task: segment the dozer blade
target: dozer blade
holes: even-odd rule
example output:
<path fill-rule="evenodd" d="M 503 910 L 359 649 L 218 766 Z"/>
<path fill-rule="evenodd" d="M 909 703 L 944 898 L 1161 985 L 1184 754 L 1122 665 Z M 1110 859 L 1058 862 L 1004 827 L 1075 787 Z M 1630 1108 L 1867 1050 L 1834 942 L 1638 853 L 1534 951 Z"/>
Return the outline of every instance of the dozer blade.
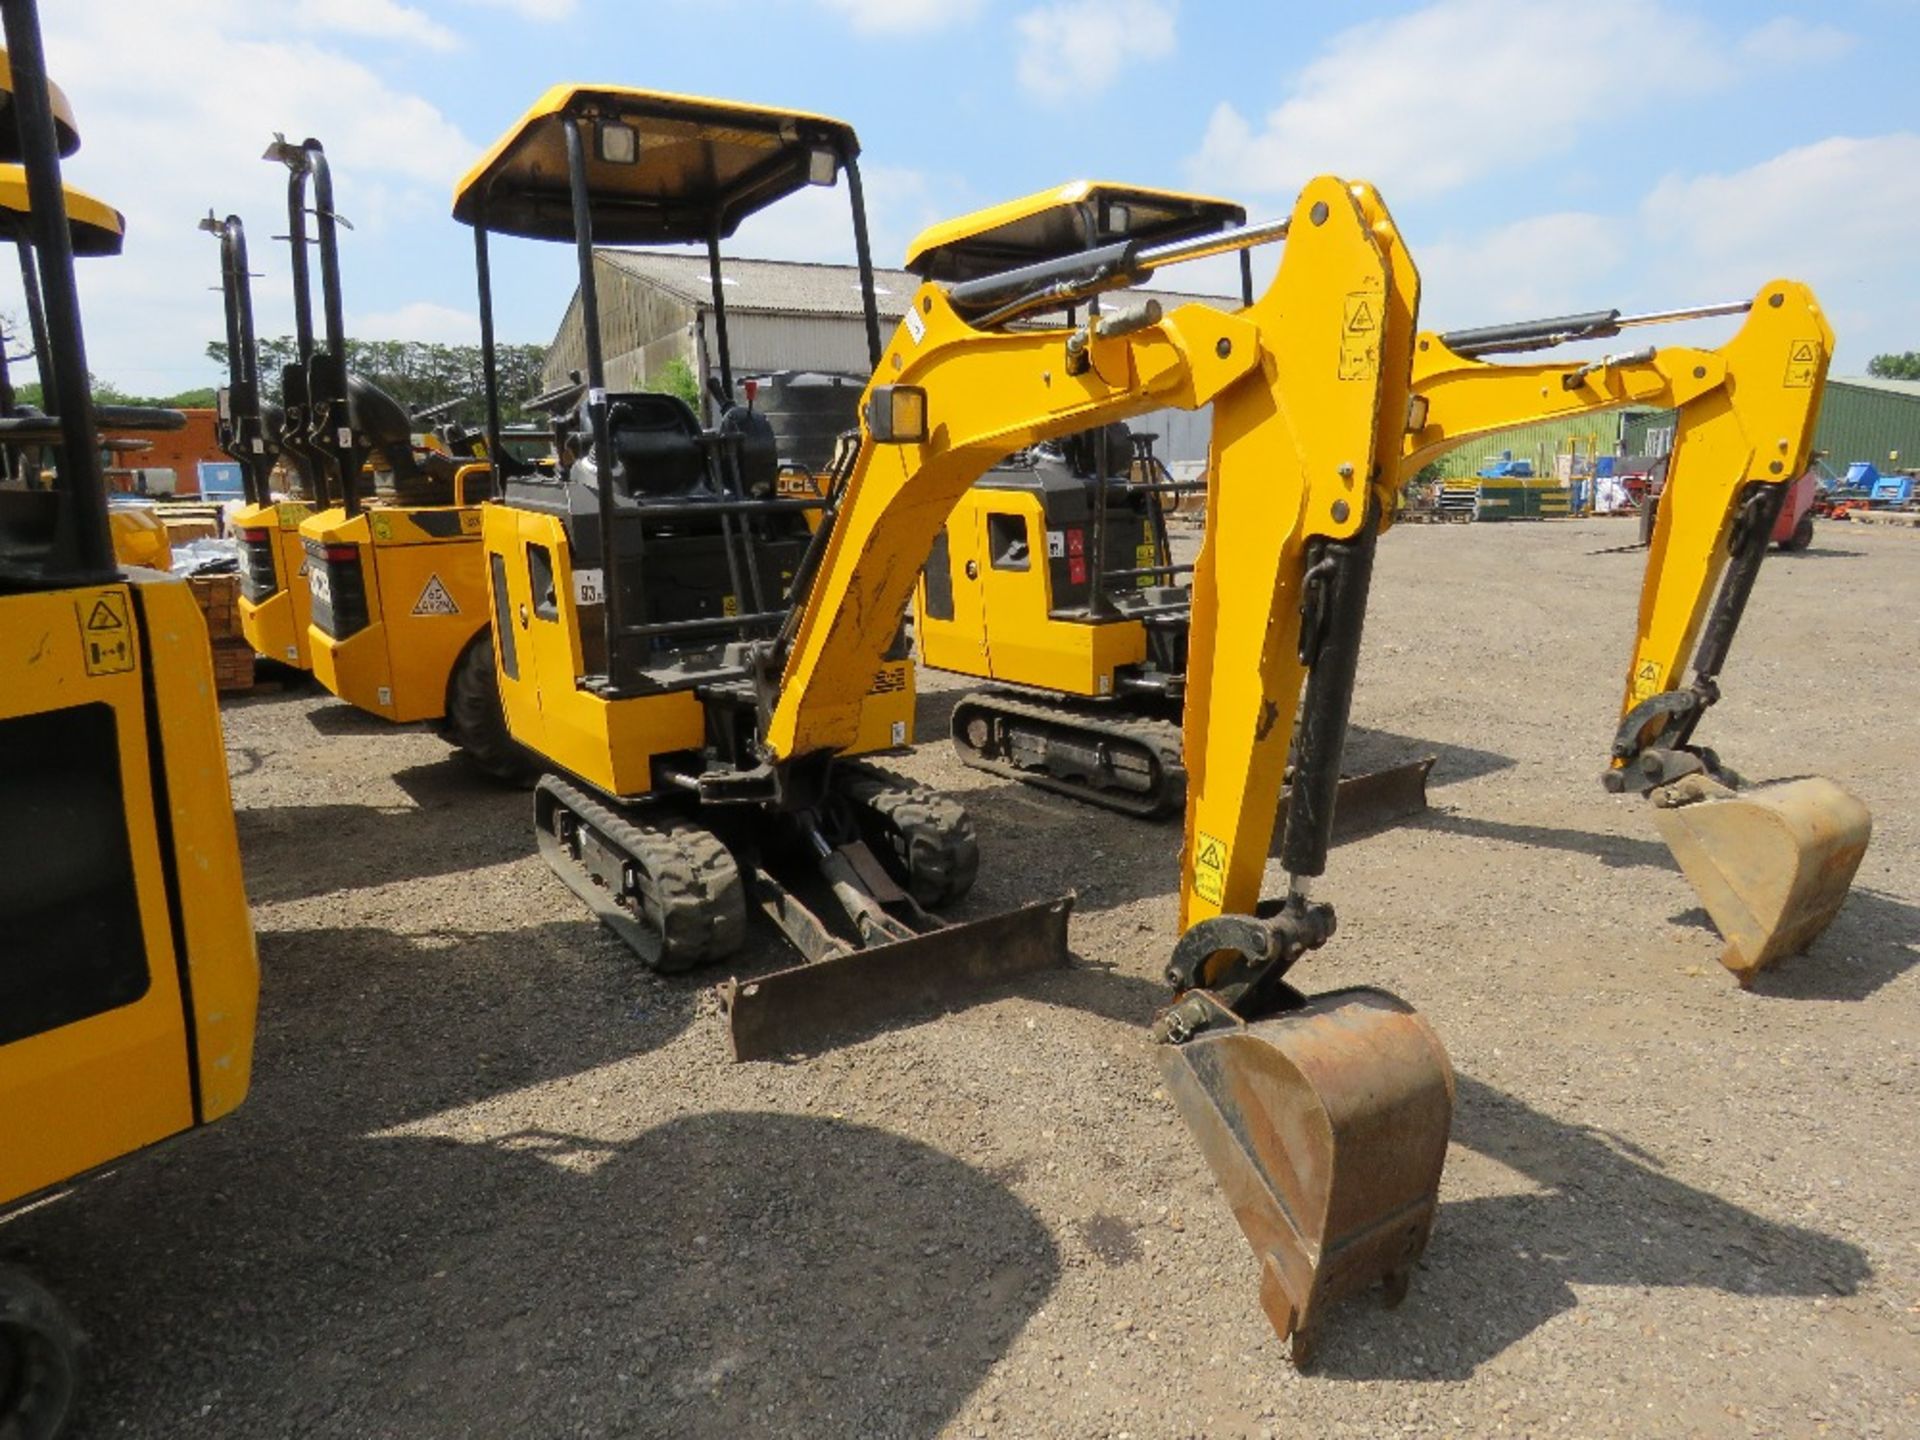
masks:
<path fill-rule="evenodd" d="M 1775 960 L 1804 950 L 1828 926 L 1843 903 L 1869 842 L 1872 818 L 1865 804 L 1837 783 L 1819 776 L 1763 786 L 1655 811 L 1657 828 L 1727 944 L 1720 961 L 1745 985 Z"/>
<path fill-rule="evenodd" d="M 1278 1335 L 1291 1338 L 1294 1364 L 1309 1363 L 1316 1319 L 1325 1304 L 1385 1281 L 1389 1303 L 1397 1302 L 1430 1235 L 1451 1123 L 1455 1081 L 1437 1034 L 1410 1006 L 1387 992 L 1362 986 L 1312 996 L 1302 1008 L 1247 1025 L 1222 1009 L 1229 1023 L 1159 1049 L 1166 1088 L 1196 1138 L 1261 1266 L 1261 1304 Z"/>
<path fill-rule="evenodd" d="M 1338 782 L 1334 811 L 1333 838 L 1337 841 L 1351 840 L 1384 829 L 1409 816 L 1420 814 L 1428 808 L 1426 784 L 1436 757 L 1430 757 L 1358 775 L 1343 775 Z M 1275 836 L 1285 833 L 1289 798 L 1284 790 L 1276 817 Z"/>
<path fill-rule="evenodd" d="M 873 1029 L 890 1018 L 947 1011 L 976 991 L 1037 970 L 1065 967 L 1068 960 L 1067 936 L 1072 894 L 979 920 L 950 924 L 910 938 L 854 950 L 745 981 L 731 980 L 719 987 L 736 1061 L 815 1051 L 832 1041 Z"/>

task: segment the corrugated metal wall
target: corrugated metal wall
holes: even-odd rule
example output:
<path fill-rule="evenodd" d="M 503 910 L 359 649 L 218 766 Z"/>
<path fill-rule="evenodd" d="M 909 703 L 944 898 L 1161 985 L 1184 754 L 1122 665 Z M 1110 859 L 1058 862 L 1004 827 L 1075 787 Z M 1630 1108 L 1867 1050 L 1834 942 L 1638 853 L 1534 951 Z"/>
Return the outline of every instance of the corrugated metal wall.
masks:
<path fill-rule="evenodd" d="M 1537 475 L 1552 475 L 1555 454 L 1568 449 L 1570 442 L 1577 442 L 1580 454 L 1618 455 L 1621 416 L 1609 413 L 1572 421 L 1550 421 L 1499 432 L 1468 443 L 1444 455 L 1437 463 L 1444 478 L 1472 477 L 1484 463 L 1510 451 L 1512 458 L 1532 461 Z"/>
<path fill-rule="evenodd" d="M 1885 469 L 1890 451 L 1900 453 L 1900 467 L 1920 466 L 1920 396 L 1901 394 L 1831 379 L 1827 384 L 1815 433 L 1814 448 L 1824 454 L 1830 467 L 1843 473 L 1850 462 L 1867 459 Z M 1645 412 L 1628 421 L 1626 453 L 1658 455 L 1670 448 L 1674 414 L 1669 412 Z"/>
<path fill-rule="evenodd" d="M 1899 467 L 1920 466 L 1920 397 L 1878 390 L 1829 380 L 1824 396 L 1821 416 L 1816 431 L 1815 448 L 1826 453 L 1829 464 L 1842 473 L 1850 462 L 1867 459 L 1883 469 L 1889 465 L 1889 452 L 1899 452 Z"/>

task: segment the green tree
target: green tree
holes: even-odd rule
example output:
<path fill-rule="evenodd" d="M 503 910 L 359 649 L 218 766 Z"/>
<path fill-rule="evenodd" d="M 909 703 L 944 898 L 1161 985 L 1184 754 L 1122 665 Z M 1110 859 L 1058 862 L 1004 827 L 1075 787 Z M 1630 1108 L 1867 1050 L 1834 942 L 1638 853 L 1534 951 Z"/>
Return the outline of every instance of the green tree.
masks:
<path fill-rule="evenodd" d="M 690 365 L 684 358 L 675 357 L 662 367 L 658 375 L 644 383 L 643 388 L 648 391 L 671 394 L 679 397 L 698 413 L 701 402 L 699 383 Z"/>
<path fill-rule="evenodd" d="M 1868 373 L 1876 378 L 1910 380 L 1920 380 L 1920 350 L 1876 355 L 1868 363 Z"/>
<path fill-rule="evenodd" d="M 379 386 L 412 413 L 457 401 L 441 418 L 476 426 L 484 420 L 484 370 L 478 345 L 449 345 L 419 341 L 349 339 L 344 343 L 349 370 Z M 525 420 L 524 404 L 537 390 L 546 347 L 527 344 L 500 344 L 494 349 L 503 425 Z M 296 360 L 297 344 L 292 336 L 276 336 L 259 341 L 257 363 L 267 397 L 278 400 L 283 371 Z M 206 346 L 207 356 L 225 369 L 228 362 L 225 341 L 213 341 Z"/>

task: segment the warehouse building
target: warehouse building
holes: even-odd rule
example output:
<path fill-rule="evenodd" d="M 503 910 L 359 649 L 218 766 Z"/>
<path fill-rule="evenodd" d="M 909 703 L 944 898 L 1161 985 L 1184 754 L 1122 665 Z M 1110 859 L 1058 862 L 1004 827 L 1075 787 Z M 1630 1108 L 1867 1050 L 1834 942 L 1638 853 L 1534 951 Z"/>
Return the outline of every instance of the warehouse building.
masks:
<path fill-rule="evenodd" d="M 1920 466 L 1920 382 L 1862 377 L 1829 378 L 1816 428 L 1814 447 L 1832 469 L 1842 474 L 1853 461 L 1869 461 L 1884 470 Z M 1669 412 L 1639 412 L 1629 418 L 1625 431 L 1625 453 L 1661 455 L 1672 447 L 1673 414 Z"/>
<path fill-rule="evenodd" d="M 730 258 L 724 261 L 722 282 L 731 367 L 736 379 L 782 371 L 804 371 L 865 377 L 871 372 L 857 271 L 854 266 Z M 606 378 L 611 389 L 664 388 L 673 362 L 682 362 L 698 377 L 719 372 L 710 275 L 705 253 L 600 249 L 594 255 Z M 1157 451 L 1170 462 L 1191 469 L 1205 460 L 1209 423 L 1206 413 L 1159 412 L 1132 422 L 1135 429 L 1159 436 Z M 584 337 L 577 290 L 555 334 L 543 370 L 543 388 L 553 389 L 585 367 Z M 883 344 L 896 327 L 919 282 L 906 270 L 876 269 L 875 282 Z M 1165 306 L 1192 301 L 1237 309 L 1234 298 L 1153 291 Z M 1124 303 L 1125 295 L 1108 298 L 1109 305 Z"/>

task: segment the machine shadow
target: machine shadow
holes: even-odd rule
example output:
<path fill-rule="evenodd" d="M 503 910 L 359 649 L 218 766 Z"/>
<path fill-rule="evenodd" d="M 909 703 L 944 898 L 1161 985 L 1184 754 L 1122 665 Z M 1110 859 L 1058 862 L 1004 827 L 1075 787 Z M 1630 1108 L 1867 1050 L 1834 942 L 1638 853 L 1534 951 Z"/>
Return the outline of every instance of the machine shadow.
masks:
<path fill-rule="evenodd" d="M 1429 786 L 1442 786 L 1478 778 L 1514 767 L 1517 762 L 1510 756 L 1487 750 L 1435 741 L 1430 738 L 1355 725 L 1349 727 L 1342 767 L 1347 774 L 1359 774 L 1402 764 L 1431 754 L 1436 759 L 1429 777 Z"/>
<path fill-rule="evenodd" d="M 534 849 L 528 794 L 481 776 L 454 755 L 448 761 L 397 772 L 393 778 L 415 803 L 411 808 L 359 804 L 269 805 L 237 809 L 236 818 L 250 900 L 257 905 L 435 876 L 454 875 L 527 857 Z"/>
<path fill-rule="evenodd" d="M 89 1411 L 103 1433 L 136 1395 L 156 1393 L 160 1369 L 196 1404 L 178 1423 L 203 1434 L 540 1435 L 567 1433 L 676 1437 L 934 1435 L 966 1400 L 1057 1282 L 1060 1258 L 1043 1222 L 1001 1183 L 921 1142 L 845 1121 L 756 1111 L 681 1115 L 617 1145 L 563 1131 L 527 1131 L 475 1142 L 365 1135 L 345 1108 L 317 1147 L 250 1145 L 198 1179 L 218 1196 L 158 1243 L 123 1249 L 106 1238 L 139 1232 L 65 1215 L 64 1230 L 98 1229 L 114 1264 L 88 1269 L 78 1256 L 51 1259 L 107 1360 Z M 142 1415 L 138 1422 L 166 1433 L 165 1416 Z"/>
<path fill-rule="evenodd" d="M 1435 810 L 1404 822 L 1448 834 L 1520 846 L 1552 848 L 1594 858 L 1613 868 L 1675 869 L 1668 847 L 1658 842 L 1570 828 L 1501 822 L 1449 810 Z"/>
<path fill-rule="evenodd" d="M 1803 560 L 1856 559 L 1865 557 L 1866 552 L 1815 545 L 1804 550 L 1791 552 L 1771 552 L 1768 557 L 1768 564 L 1784 562 L 1791 563 Z"/>
<path fill-rule="evenodd" d="M 1920 907 L 1884 894 L 1855 887 L 1830 925 L 1804 953 L 1782 959 L 1756 976 L 1749 989 L 1755 996 L 1794 1000 L 1863 1001 L 1920 963 Z M 1669 917 L 1669 923 L 1718 933 L 1706 911 L 1696 907 Z"/>
<path fill-rule="evenodd" d="M 1525 1174 L 1538 1190 L 1444 1203 L 1430 1248 L 1404 1307 L 1391 1311 L 1359 1301 L 1330 1319 L 1315 1372 L 1345 1380 L 1459 1380 L 1556 1316 L 1581 1305 L 1574 1285 L 1705 1288 L 1731 1295 L 1806 1297 L 1855 1294 L 1873 1273 L 1865 1251 L 1846 1241 L 1803 1227 L 1779 1223 L 1661 1173 L 1658 1162 L 1621 1137 L 1555 1119 L 1492 1087 L 1459 1075 L 1453 1141 Z"/>
<path fill-rule="evenodd" d="M 263 998 L 251 1099 L 232 1119 L 177 1146 L 162 1147 L 7 1225 L 3 1246 L 53 1276 L 93 1337 L 102 1367 L 84 1423 L 104 1434 L 126 1421 L 154 1434 L 619 1434 L 671 1436 L 932 1435 L 965 1400 L 1055 1283 L 1061 1262 L 1044 1224 L 1000 1182 L 922 1143 L 856 1124 L 768 1113 L 683 1114 L 643 1131 L 597 1103 L 631 1081 L 610 1078 L 576 1101 L 571 1077 L 676 1043 L 709 1005 L 704 986 L 658 982 L 586 918 L 498 933 L 434 932 L 406 937 L 371 927 L 263 932 Z M 590 1115 L 600 1123 L 502 1135 L 487 1119 L 496 1097 L 558 1083 L 547 1113 Z M 181 1397 L 179 1415 L 134 1412 L 158 1393 Z M 429 1120 L 435 1135 L 397 1133 Z"/>
<path fill-rule="evenodd" d="M 307 712 L 307 721 L 317 733 L 330 737 L 354 737 L 370 735 L 389 735 L 399 733 L 431 733 L 433 727 L 425 721 L 400 725 L 335 698 L 333 703 L 317 705 Z"/>

